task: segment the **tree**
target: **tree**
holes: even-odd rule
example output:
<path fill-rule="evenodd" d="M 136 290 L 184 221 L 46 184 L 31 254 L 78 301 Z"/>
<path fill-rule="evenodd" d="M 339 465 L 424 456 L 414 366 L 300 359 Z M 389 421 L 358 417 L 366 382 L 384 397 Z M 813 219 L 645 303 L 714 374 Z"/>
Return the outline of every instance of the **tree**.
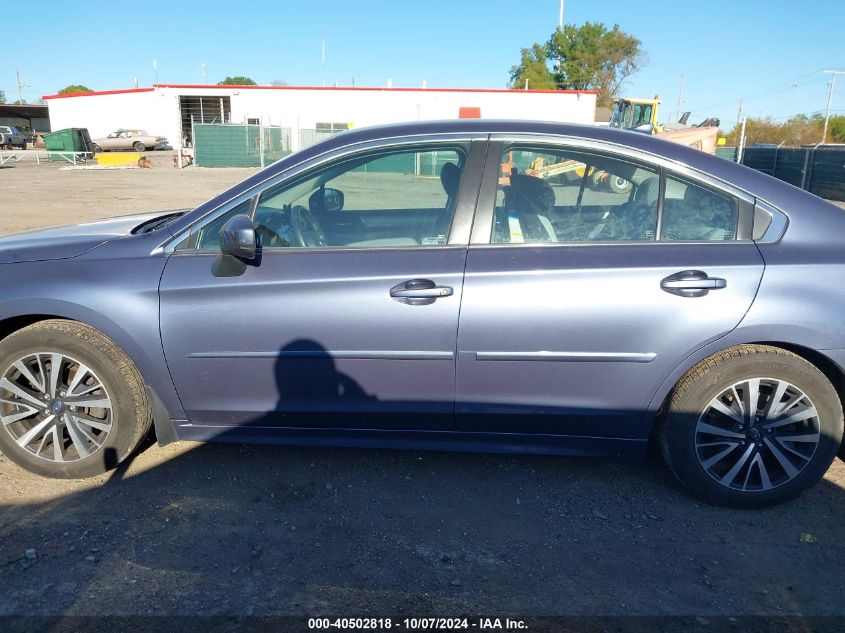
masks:
<path fill-rule="evenodd" d="M 795 115 L 782 122 L 777 122 L 770 117 L 760 118 L 747 118 L 746 123 L 746 144 L 768 143 L 794 147 L 818 143 L 821 141 L 825 117 L 821 114 L 815 114 L 811 116 Z M 827 138 L 828 143 L 845 143 L 845 116 L 831 116 L 829 123 Z M 737 124 L 730 131 L 726 133 L 727 145 L 738 145 L 741 131 L 741 124 Z"/>
<path fill-rule="evenodd" d="M 12 105 L 23 105 L 27 104 L 27 101 L 24 99 L 19 99 L 12 102 Z"/>
<path fill-rule="evenodd" d="M 829 121 L 828 134 L 827 141 L 831 143 L 845 143 L 845 116 L 840 115 L 838 116 L 832 116 Z"/>
<path fill-rule="evenodd" d="M 227 76 L 224 80 L 220 81 L 217 85 L 256 85 L 256 82 L 250 78 L 245 76 Z"/>
<path fill-rule="evenodd" d="M 2 90 L 0 90 L 0 104 L 5 104 L 6 102 L 6 96 L 4 91 Z"/>
<path fill-rule="evenodd" d="M 78 93 L 91 92 L 91 89 L 84 85 L 78 84 L 72 84 L 58 91 L 58 94 L 67 94 Z"/>
<path fill-rule="evenodd" d="M 542 45 L 536 43 L 530 48 L 521 48 L 521 64 L 511 67 L 511 88 L 525 88 L 527 84 L 528 89 L 553 89 L 557 88 L 555 80 L 548 68 L 548 60 L 546 50 Z"/>
<path fill-rule="evenodd" d="M 511 87 L 516 88 L 524 87 L 525 78 L 529 79 L 529 87 L 543 87 L 574 90 L 598 90 L 598 105 L 609 106 L 618 94 L 623 83 L 647 61 L 639 39 L 622 31 L 617 24 L 609 30 L 604 24 L 588 22 L 581 26 L 567 25 L 556 30 L 545 44 L 535 44 L 529 49 L 521 49 L 522 56 L 520 64 L 511 68 Z"/>

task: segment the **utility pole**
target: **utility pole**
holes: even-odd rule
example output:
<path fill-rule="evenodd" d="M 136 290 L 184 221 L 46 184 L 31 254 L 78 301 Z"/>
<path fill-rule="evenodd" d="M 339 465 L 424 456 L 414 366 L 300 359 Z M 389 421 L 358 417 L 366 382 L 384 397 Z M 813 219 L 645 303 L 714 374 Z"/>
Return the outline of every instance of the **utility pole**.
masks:
<path fill-rule="evenodd" d="M 746 139 L 746 119 L 747 118 L 743 117 L 741 123 L 741 127 L 739 143 L 736 160 L 737 163 L 741 164 L 742 162 L 744 147 Z"/>
<path fill-rule="evenodd" d="M 18 102 L 21 105 L 23 105 L 22 92 L 22 88 L 26 88 L 31 87 L 21 82 L 20 75 L 18 70 L 16 70 L 16 76 L 18 92 L 19 97 Z"/>
<path fill-rule="evenodd" d="M 208 84 L 207 67 L 206 63 L 204 62 L 202 63 L 201 64 L 201 68 L 202 80 L 203 84 Z"/>
<path fill-rule="evenodd" d="M 324 37 L 321 42 L 321 57 L 322 79 L 322 86 L 326 86 L 325 79 L 325 68 L 326 58 L 325 41 Z"/>
<path fill-rule="evenodd" d="M 826 110 L 823 132 L 823 135 L 821 143 L 826 144 L 826 137 L 827 133 L 833 94 L 834 90 L 836 75 L 845 74 L 845 71 L 839 70 L 823 70 L 824 73 L 832 75 Z"/>
<path fill-rule="evenodd" d="M 677 123 L 680 119 L 683 100 L 685 76 L 682 73 L 680 81 L 680 87 L 677 107 L 676 118 Z"/>
<path fill-rule="evenodd" d="M 559 17 L 559 27 L 562 31 L 563 26 L 564 10 L 564 0 L 560 0 Z"/>
<path fill-rule="evenodd" d="M 159 83 L 158 68 L 159 68 L 157 59 L 153 59 L 153 67 L 155 75 L 155 83 L 157 84 Z"/>

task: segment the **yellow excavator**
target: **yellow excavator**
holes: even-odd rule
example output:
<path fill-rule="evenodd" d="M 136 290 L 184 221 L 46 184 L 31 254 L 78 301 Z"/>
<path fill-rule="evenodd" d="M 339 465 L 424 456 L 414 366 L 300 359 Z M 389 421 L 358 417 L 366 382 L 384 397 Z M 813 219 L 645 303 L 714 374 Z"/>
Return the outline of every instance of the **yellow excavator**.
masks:
<path fill-rule="evenodd" d="M 724 140 L 718 137 L 719 118 L 710 118 L 695 126 L 689 125 L 687 122 L 690 112 L 685 113 L 677 123 L 668 123 L 660 124 L 658 116 L 660 102 L 658 96 L 653 99 L 618 99 L 615 104 L 609 125 L 616 128 L 632 130 L 651 134 L 667 140 L 683 144 L 714 155 L 718 144 L 724 144 Z"/>

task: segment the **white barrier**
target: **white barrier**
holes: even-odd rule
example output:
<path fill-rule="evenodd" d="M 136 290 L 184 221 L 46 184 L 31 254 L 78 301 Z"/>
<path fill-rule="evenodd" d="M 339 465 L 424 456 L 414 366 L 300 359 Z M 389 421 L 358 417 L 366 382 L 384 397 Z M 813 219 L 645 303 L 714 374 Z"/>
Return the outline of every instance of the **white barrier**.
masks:
<path fill-rule="evenodd" d="M 17 163 L 27 161 L 35 161 L 39 166 L 42 162 L 49 163 L 55 163 L 59 159 L 74 165 L 80 164 L 84 164 L 92 158 L 92 154 L 88 152 L 48 151 L 44 150 L 23 150 L 17 151 L 11 150 L 9 151 L 0 151 L 0 165 L 4 165 L 11 162 Z"/>

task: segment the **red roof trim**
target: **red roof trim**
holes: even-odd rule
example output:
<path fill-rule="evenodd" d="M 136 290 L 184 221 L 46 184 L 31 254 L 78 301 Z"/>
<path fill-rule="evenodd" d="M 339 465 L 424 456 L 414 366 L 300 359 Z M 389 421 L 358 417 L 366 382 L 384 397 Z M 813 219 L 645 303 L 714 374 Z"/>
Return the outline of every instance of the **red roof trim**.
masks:
<path fill-rule="evenodd" d="M 155 89 L 152 87 L 148 87 L 144 88 L 125 89 L 102 91 L 95 91 L 74 93 L 47 95 L 41 97 L 46 100 L 53 99 L 76 97 L 108 95 L 117 94 L 134 93 L 147 92 L 151 92 Z"/>
<path fill-rule="evenodd" d="M 525 92 L 532 93 L 570 94 L 598 94 L 597 90 L 542 90 L 470 88 L 432 88 L 410 87 L 367 87 L 335 86 L 277 86 L 255 85 L 229 85 L 187 84 L 153 84 L 154 87 L 165 88 L 204 89 L 258 89 L 281 90 L 304 90 L 370 91 L 401 92 L 441 92 L 464 93 L 521 93 Z"/>
<path fill-rule="evenodd" d="M 63 98 L 149 92 L 157 88 L 184 89 L 206 89 L 213 90 L 228 89 L 297 90 L 324 91 L 369 91 L 392 92 L 433 92 L 456 93 L 509 93 L 584 94 L 599 94 L 594 90 L 545 90 L 461 88 L 380 87 L 318 86 L 274 86 L 252 85 L 229 85 L 223 86 L 203 84 L 153 84 L 153 87 L 63 94 L 47 95 L 43 96 L 44 100 Z"/>

